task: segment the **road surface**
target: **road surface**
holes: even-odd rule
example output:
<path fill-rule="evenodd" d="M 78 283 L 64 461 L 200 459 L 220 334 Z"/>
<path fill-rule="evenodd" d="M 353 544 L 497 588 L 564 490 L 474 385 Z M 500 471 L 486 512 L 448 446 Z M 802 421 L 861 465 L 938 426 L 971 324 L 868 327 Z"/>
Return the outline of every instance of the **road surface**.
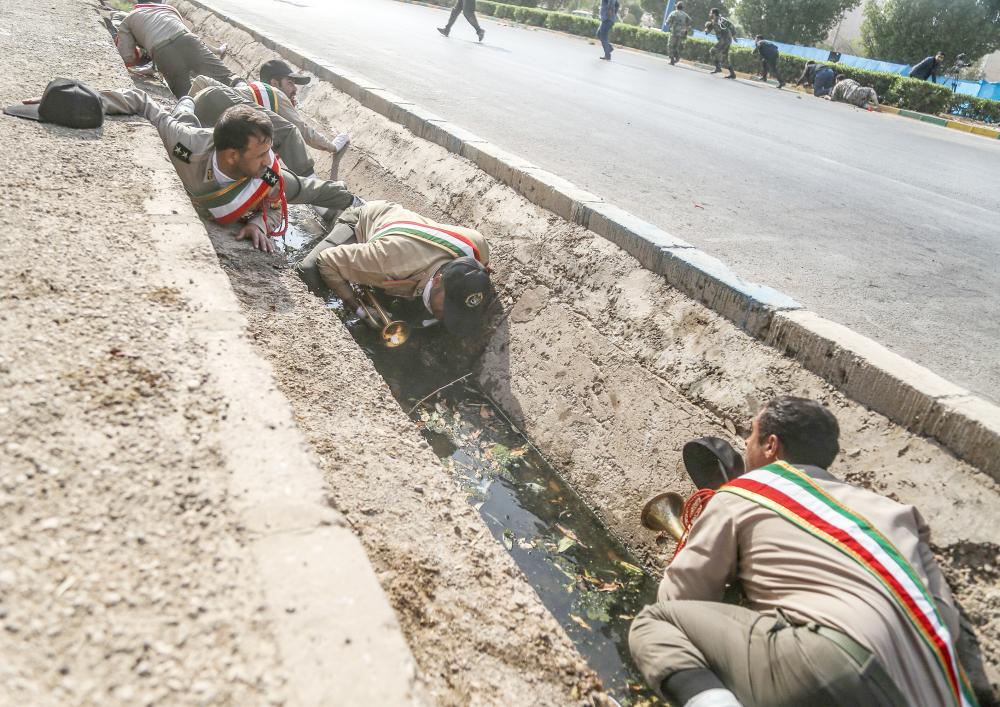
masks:
<path fill-rule="evenodd" d="M 447 10 L 383 0 L 211 0 L 215 6 L 288 42 L 373 80 L 388 89 L 642 217 L 725 261 L 744 277 L 782 290 L 813 310 L 869 336 L 951 380 L 997 402 L 1000 395 L 1000 142 L 886 114 L 871 113 L 749 81 L 727 81 L 690 66 L 671 67 L 663 58 L 620 48 L 610 63 L 597 60 L 601 49 L 591 40 L 479 18 L 487 34 L 482 45 L 461 16 L 448 39 L 434 31 L 446 21 Z"/>

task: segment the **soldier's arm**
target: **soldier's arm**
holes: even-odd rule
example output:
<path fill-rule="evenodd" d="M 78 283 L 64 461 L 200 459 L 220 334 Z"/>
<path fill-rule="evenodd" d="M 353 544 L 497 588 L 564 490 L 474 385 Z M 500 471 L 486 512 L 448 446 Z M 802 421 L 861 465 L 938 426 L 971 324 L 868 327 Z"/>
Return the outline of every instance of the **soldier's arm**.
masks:
<path fill-rule="evenodd" d="M 329 248 L 321 253 L 317 261 L 318 269 L 323 280 L 352 310 L 358 305 L 350 284 L 377 286 L 392 278 L 383 270 L 381 262 L 385 255 L 368 243 L 358 243 Z"/>
<path fill-rule="evenodd" d="M 127 17 L 121 23 L 118 29 L 115 39 L 116 47 L 126 66 L 127 67 L 132 67 L 137 65 L 141 58 L 139 48 L 133 35 L 129 25 L 129 18 Z"/>
<path fill-rule="evenodd" d="M 734 502 L 741 500 L 729 494 L 722 493 L 713 497 L 700 517 L 694 523 L 687 542 L 668 567 L 659 587 L 658 600 L 663 601 L 682 599 L 687 600 L 721 601 L 727 584 L 737 575 L 738 544 L 735 523 Z"/>
<path fill-rule="evenodd" d="M 919 541 L 918 550 L 923 571 L 927 579 L 927 586 L 934 600 L 942 619 L 949 630 L 953 643 L 957 643 L 959 639 L 960 627 L 960 615 L 946 581 L 929 546 L 930 540 L 930 528 L 917 509 L 913 508 L 913 512 L 918 529 Z"/>
<path fill-rule="evenodd" d="M 181 154 L 175 152 L 180 147 L 180 152 L 189 154 L 201 152 L 209 148 L 212 142 L 212 131 L 195 127 L 182 121 L 156 103 L 146 92 L 135 89 L 125 89 L 118 91 L 101 91 L 102 102 L 106 114 L 127 114 L 141 115 L 152 123 L 169 153 L 172 161 L 179 159 L 186 161 Z"/>
<path fill-rule="evenodd" d="M 329 152 L 337 152 L 336 148 L 331 141 L 312 127 L 300 114 L 287 96 L 277 90 L 279 105 L 279 114 L 298 128 L 306 144 L 314 148 Z"/>
<path fill-rule="evenodd" d="M 198 75 L 193 79 L 190 91 L 190 95 L 194 96 L 206 88 L 211 87 L 224 87 L 224 84 L 210 77 L 203 75 Z"/>

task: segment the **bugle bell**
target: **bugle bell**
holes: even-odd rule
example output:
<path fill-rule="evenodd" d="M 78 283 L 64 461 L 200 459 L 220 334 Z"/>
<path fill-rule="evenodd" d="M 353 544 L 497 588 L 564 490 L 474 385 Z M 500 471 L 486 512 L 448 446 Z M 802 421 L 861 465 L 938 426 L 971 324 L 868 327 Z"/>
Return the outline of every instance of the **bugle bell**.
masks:
<path fill-rule="evenodd" d="M 681 515 L 685 500 L 680 494 L 673 492 L 666 492 L 654 496 L 645 503 L 641 513 L 641 522 L 644 527 L 659 532 L 666 531 L 678 542 L 685 533 L 681 519 Z"/>
<path fill-rule="evenodd" d="M 371 326 L 380 332 L 381 338 L 384 345 L 389 348 L 399 347 L 407 341 L 410 335 L 410 327 L 405 321 L 393 320 L 391 316 L 380 303 L 373 289 L 369 287 L 360 287 L 358 299 L 360 312 L 364 313 L 363 319 Z"/>

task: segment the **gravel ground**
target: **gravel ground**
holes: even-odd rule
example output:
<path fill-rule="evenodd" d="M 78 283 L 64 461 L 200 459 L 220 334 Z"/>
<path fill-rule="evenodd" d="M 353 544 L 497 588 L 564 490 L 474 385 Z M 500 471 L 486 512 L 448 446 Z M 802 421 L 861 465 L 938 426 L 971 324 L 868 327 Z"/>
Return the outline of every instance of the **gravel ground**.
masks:
<path fill-rule="evenodd" d="M 129 157 L 139 144 L 156 137 L 126 122 L 108 122 L 101 131 L 75 131 L 2 116 L 0 134 L 9 154 L 4 204 L 14 220 L 3 233 L 4 256 L 0 266 L 0 496 L 0 703 L 9 705 L 82 704 L 282 704 L 286 683 L 263 606 L 262 590 L 241 529 L 226 506 L 230 475 L 222 464 L 217 434 L 226 412 L 226 395 L 205 371 L 203 348 L 191 338 L 185 316 L 191 307 L 178 290 L 165 286 L 142 203 L 150 187 Z M 5 105 L 38 94 L 54 76 L 75 76 L 94 86 L 121 85 L 128 80 L 93 5 L 80 1 L 31 4 L 2 0 L 0 4 L 0 51 L 19 67 L 0 76 L 0 95 Z"/>

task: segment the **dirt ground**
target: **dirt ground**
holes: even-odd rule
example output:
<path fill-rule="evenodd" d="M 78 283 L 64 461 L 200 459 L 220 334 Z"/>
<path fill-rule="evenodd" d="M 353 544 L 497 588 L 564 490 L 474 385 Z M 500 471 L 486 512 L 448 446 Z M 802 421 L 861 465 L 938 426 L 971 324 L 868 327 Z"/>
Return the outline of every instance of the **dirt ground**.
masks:
<path fill-rule="evenodd" d="M 642 499 L 664 489 L 690 490 L 680 462 L 680 449 L 687 439 L 710 434 L 729 439 L 739 448 L 751 417 L 768 398 L 784 392 L 814 397 L 831 406 L 841 423 L 843 452 L 832 471 L 906 503 L 917 505 L 934 528 L 934 547 L 968 621 L 963 637 L 978 690 L 995 702 L 1000 675 L 1000 536 L 993 520 L 1000 511 L 1000 491 L 993 479 L 958 461 L 931 440 L 919 438 L 845 398 L 825 382 L 753 339 L 719 316 L 679 294 L 616 247 L 535 207 L 461 158 L 424 141 L 326 85 L 313 85 L 302 95 L 303 110 L 323 126 L 353 131 L 356 159 L 345 159 L 339 175 L 364 196 L 397 199 L 427 214 L 480 229 L 490 240 L 505 310 L 480 364 L 479 381 L 527 431 L 614 531 L 653 565 L 661 564 L 665 551 L 637 522 Z M 196 18 L 214 33 L 243 48 L 238 63 L 250 68 L 273 55 L 203 11 Z"/>

